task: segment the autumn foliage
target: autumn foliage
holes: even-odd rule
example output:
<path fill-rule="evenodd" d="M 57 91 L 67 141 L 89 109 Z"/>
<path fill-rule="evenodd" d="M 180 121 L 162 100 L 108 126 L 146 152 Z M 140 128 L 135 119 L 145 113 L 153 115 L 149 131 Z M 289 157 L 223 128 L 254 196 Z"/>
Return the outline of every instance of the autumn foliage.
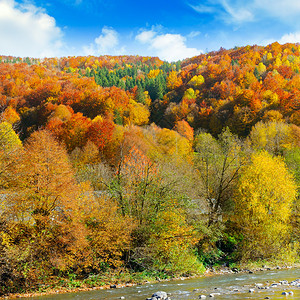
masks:
<path fill-rule="evenodd" d="M 300 49 L 298 44 L 273 44 L 264 47 L 250 46 L 212 52 L 174 63 L 168 63 L 154 57 L 129 56 L 73 57 L 39 59 L 4 56 L 0 58 L 0 295 L 39 288 L 50 281 L 69 288 L 76 286 L 92 287 L 102 282 L 92 283 L 90 279 L 94 276 L 100 280 L 108 274 L 139 273 L 162 277 L 201 274 L 205 267 L 249 261 L 289 257 L 291 262 L 299 258 L 300 128 Z"/>

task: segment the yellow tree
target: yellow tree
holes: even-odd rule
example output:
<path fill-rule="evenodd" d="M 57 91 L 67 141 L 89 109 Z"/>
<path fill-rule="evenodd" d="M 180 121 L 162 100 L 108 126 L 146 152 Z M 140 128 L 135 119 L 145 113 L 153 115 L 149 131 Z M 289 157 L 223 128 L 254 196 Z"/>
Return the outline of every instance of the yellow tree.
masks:
<path fill-rule="evenodd" d="M 17 157 L 14 163 L 14 168 L 10 168 L 10 183 L 6 192 L 4 211 L 1 211 L 3 220 L 7 226 L 6 230 L 0 233 L 6 239 L 5 248 L 6 254 L 10 262 L 15 263 L 22 261 L 27 262 L 27 276 L 33 281 L 43 273 L 48 274 L 54 268 L 62 270 L 74 265 L 84 256 L 82 252 L 87 244 L 85 237 L 85 228 L 78 217 L 79 213 L 78 201 L 81 192 L 76 184 L 66 151 L 48 131 L 39 131 L 32 134 L 24 146 L 23 153 Z M 26 272 L 20 266 L 19 272 Z"/>
<path fill-rule="evenodd" d="M 20 147 L 22 144 L 18 136 L 13 129 L 12 125 L 10 123 L 6 122 L 1 122 L 0 125 L 0 147 L 1 151 L 8 152 L 9 152 L 16 148 L 16 147 Z"/>
<path fill-rule="evenodd" d="M 0 125 L 0 188 L 7 187 L 9 174 L 7 173 L 8 169 L 12 167 L 15 156 L 21 148 L 22 144 L 18 136 L 15 132 L 11 124 L 7 122 L 2 122 Z"/>
<path fill-rule="evenodd" d="M 18 281 L 18 277 L 14 271 L 17 267 L 17 263 L 15 266 L 7 257 L 5 244 L 9 241 L 8 236 L 9 226 L 7 222 L 7 210 L 11 205 L 8 201 L 8 192 L 10 177 L 10 173 L 14 168 L 14 163 L 21 149 L 22 144 L 18 136 L 14 131 L 10 123 L 2 122 L 0 125 L 0 242 L 0 296 L 6 291 L 14 291 L 14 281 Z"/>
<path fill-rule="evenodd" d="M 289 224 L 292 204 L 295 200 L 297 191 L 293 178 L 289 173 L 283 161 L 278 157 L 273 157 L 265 151 L 252 154 L 251 163 L 244 168 L 239 180 L 239 184 L 234 197 L 235 205 L 235 219 L 244 237 L 242 244 L 241 252 L 244 259 L 262 259 L 271 257 L 283 250 L 289 241 Z"/>
<path fill-rule="evenodd" d="M 176 89 L 178 87 L 182 85 L 182 81 L 181 77 L 178 77 L 177 72 L 174 70 L 172 70 L 169 74 L 167 78 L 167 88 L 170 90 Z"/>
<path fill-rule="evenodd" d="M 126 112 L 126 116 L 124 116 L 124 125 L 130 125 L 134 124 L 139 126 L 148 124 L 149 120 L 150 112 L 146 106 L 140 103 L 138 103 L 131 99 L 132 100 L 129 100 L 128 110 Z"/>
<path fill-rule="evenodd" d="M 266 66 L 261 62 L 260 62 L 257 67 L 257 69 L 260 75 L 261 75 L 266 72 Z"/>
<path fill-rule="evenodd" d="M 55 139 L 49 132 L 44 130 L 33 133 L 24 146 L 24 154 L 17 171 L 16 177 L 22 191 L 20 195 L 23 203 L 26 202 L 28 218 L 37 220 L 42 217 L 46 217 L 50 220 L 53 219 L 57 221 L 59 216 L 64 216 L 70 208 L 70 202 L 76 191 L 74 175 L 65 150 Z"/>
<path fill-rule="evenodd" d="M 68 220 L 72 223 L 74 216 L 77 212 L 78 208 L 77 200 L 80 192 L 76 184 L 73 172 L 66 151 L 55 139 L 49 132 L 44 130 L 33 133 L 27 141 L 24 147 L 24 151 L 22 156 L 16 163 L 15 169 L 11 171 L 11 186 L 12 191 L 8 194 L 7 201 L 9 201 L 9 205 L 6 210 L 6 218 L 19 224 L 32 228 L 36 245 L 35 253 L 40 253 L 41 257 L 49 254 L 49 247 L 52 242 L 53 230 L 56 226 L 68 224 Z"/>
<path fill-rule="evenodd" d="M 292 127 L 288 124 L 282 122 L 270 121 L 266 123 L 259 122 L 253 127 L 250 133 L 249 137 L 253 148 L 257 150 L 265 150 L 273 154 L 278 155 L 282 153 L 286 149 L 293 148 L 295 141 L 292 137 Z"/>
<path fill-rule="evenodd" d="M 72 110 L 71 108 L 66 106 L 62 104 L 58 105 L 60 106 L 57 106 L 53 113 L 52 113 L 50 117 L 53 118 L 58 118 L 64 122 L 69 120 L 72 116 Z"/>
<path fill-rule="evenodd" d="M 191 146 L 189 140 L 178 133 L 175 131 L 164 128 L 162 129 L 158 129 L 156 132 L 156 141 L 161 152 L 165 155 L 172 156 L 172 155 L 180 157 L 186 157 L 192 153 L 191 150 Z"/>
<path fill-rule="evenodd" d="M 147 76 L 149 77 L 147 78 L 153 78 L 153 79 L 157 77 L 160 73 L 160 70 L 158 69 L 154 69 L 156 70 L 150 70 Z"/>
<path fill-rule="evenodd" d="M 87 238 L 89 242 L 89 251 L 84 252 L 86 255 L 84 259 L 85 265 L 94 270 L 101 270 L 104 264 L 115 267 L 121 265 L 124 252 L 129 249 L 131 238 L 131 233 L 135 226 L 134 220 L 129 217 L 121 216 L 118 211 L 119 209 L 116 202 L 112 200 L 109 196 L 104 193 L 94 197 L 91 193 L 87 196 L 83 196 L 80 202 L 81 217 L 84 221 L 87 231 Z"/>
<path fill-rule="evenodd" d="M 200 88 L 201 86 L 204 82 L 205 81 L 203 76 L 201 75 L 196 75 L 194 76 L 193 76 L 191 80 L 188 82 L 190 85 L 195 87 L 196 88 Z"/>
<path fill-rule="evenodd" d="M 152 256 L 154 269 L 172 274 L 180 275 L 184 273 L 195 274 L 199 274 L 203 272 L 204 268 L 193 252 L 193 248 L 199 239 L 199 235 L 193 227 L 188 225 L 184 212 L 180 209 L 169 208 L 169 209 L 158 213 L 150 229 L 149 250 L 148 254 Z"/>

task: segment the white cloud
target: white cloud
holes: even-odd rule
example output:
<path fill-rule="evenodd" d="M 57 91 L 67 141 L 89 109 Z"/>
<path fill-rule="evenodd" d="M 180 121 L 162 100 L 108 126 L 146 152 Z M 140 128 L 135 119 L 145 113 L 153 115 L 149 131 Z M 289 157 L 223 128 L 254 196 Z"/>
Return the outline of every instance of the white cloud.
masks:
<path fill-rule="evenodd" d="M 116 31 L 112 29 L 107 28 L 103 28 L 102 31 L 103 34 L 99 36 L 99 37 L 95 39 L 95 44 L 98 46 L 96 47 L 102 51 L 106 51 L 108 49 L 116 47 L 118 44 L 118 35 Z"/>
<path fill-rule="evenodd" d="M 117 55 L 124 54 L 125 50 L 125 48 L 124 47 L 118 48 L 119 42 L 118 33 L 114 29 L 106 27 L 102 27 L 102 34 L 94 40 L 94 42 L 88 46 L 84 46 L 83 48 L 85 55 L 102 55 L 106 54 Z"/>
<path fill-rule="evenodd" d="M 140 33 L 136 36 L 136 40 L 144 44 L 149 44 L 149 49 L 153 54 L 150 55 L 155 55 L 164 60 L 171 61 L 175 61 L 198 55 L 203 52 L 195 48 L 188 48 L 186 44 L 186 38 L 179 34 L 160 34 L 153 30 L 145 30 Z"/>
<path fill-rule="evenodd" d="M 240 24 L 246 22 L 258 21 L 259 20 L 268 17 L 275 18 L 280 18 L 280 20 L 289 23 L 294 19 L 298 20 L 300 12 L 300 0 L 251 0 L 253 1 L 245 0 L 209 0 L 203 1 L 197 0 L 201 3 L 197 5 L 190 4 L 191 7 L 200 14 L 207 13 L 214 14 L 215 17 L 221 19 L 227 23 L 233 23 Z"/>
<path fill-rule="evenodd" d="M 283 44 L 290 43 L 300 43 L 300 31 L 296 32 L 290 33 L 285 34 L 279 38 L 275 39 L 276 38 L 272 38 L 261 40 L 258 44 L 265 46 L 271 44 L 275 42 L 277 42 L 283 45 Z"/>
<path fill-rule="evenodd" d="M 277 41 L 281 44 L 290 43 L 299 43 L 300 41 L 300 32 L 294 32 L 296 33 L 291 33 L 283 35 L 279 41 Z"/>
<path fill-rule="evenodd" d="M 142 43 L 144 44 L 148 43 L 152 41 L 156 34 L 156 32 L 152 30 L 147 30 L 149 31 L 144 31 L 139 34 L 136 36 L 136 40 L 137 40 Z"/>
<path fill-rule="evenodd" d="M 201 14 L 206 13 L 214 14 L 216 18 L 223 19 L 227 23 L 241 23 L 246 22 L 253 21 L 254 17 L 252 10 L 251 12 L 252 5 L 251 1 L 231 0 L 206 0 L 205 2 L 201 1 L 201 4 L 197 5 L 190 5 L 194 10 Z"/>
<path fill-rule="evenodd" d="M 198 5 L 190 5 L 193 9 L 199 13 L 211 13 L 215 12 L 215 10 L 212 6 L 200 4 Z"/>
<path fill-rule="evenodd" d="M 47 14 L 46 14 L 44 10 L 33 5 L 20 5 L 13 0 L 0 0 L 0 55 L 10 55 L 23 57 L 28 56 L 32 57 L 59 56 L 59 54 L 63 44 L 62 39 L 62 32 L 60 28 L 56 26 L 55 19 Z"/>
<path fill-rule="evenodd" d="M 194 38 L 200 35 L 202 33 L 199 31 L 193 31 L 189 33 L 187 37 L 190 38 Z"/>
<path fill-rule="evenodd" d="M 220 0 L 222 1 L 220 1 L 223 7 L 227 14 L 231 17 L 230 21 L 235 23 L 239 23 L 253 21 L 254 17 L 253 13 L 251 12 L 250 8 L 248 8 L 240 2 L 236 3 L 232 1 Z M 227 20 L 227 18 L 224 19 Z"/>

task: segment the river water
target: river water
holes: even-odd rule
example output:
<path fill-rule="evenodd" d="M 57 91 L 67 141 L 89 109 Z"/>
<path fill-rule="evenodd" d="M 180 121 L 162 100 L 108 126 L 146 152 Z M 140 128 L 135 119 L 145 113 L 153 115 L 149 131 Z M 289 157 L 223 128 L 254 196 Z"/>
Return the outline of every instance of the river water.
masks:
<path fill-rule="evenodd" d="M 279 285 L 276 287 L 270 287 L 272 283 L 277 283 L 286 279 L 289 282 L 300 278 L 300 268 L 293 268 L 291 269 L 286 269 L 254 272 L 253 274 L 245 273 L 218 275 L 193 279 L 182 280 L 163 282 L 138 286 L 105 290 L 96 290 L 94 291 L 55 295 L 39 297 L 35 297 L 32 299 L 47 300 L 65 300 L 72 299 L 76 300 L 121 299 L 121 297 L 132 300 L 144 300 L 149 297 L 155 292 L 159 291 L 163 291 L 167 292 L 172 300 L 177 300 L 181 299 L 186 300 L 199 299 L 199 295 L 206 295 L 207 299 L 232 299 L 236 300 L 245 299 L 264 299 L 267 297 L 272 300 L 279 299 L 300 299 L 300 287 L 288 285 Z M 292 291 L 293 295 L 285 296 L 281 293 L 285 291 L 288 292 Z M 208 296 L 212 293 L 217 293 L 214 298 Z M 250 289 L 254 289 L 253 293 L 248 292 Z M 269 287 L 269 289 L 262 289 L 262 287 Z"/>

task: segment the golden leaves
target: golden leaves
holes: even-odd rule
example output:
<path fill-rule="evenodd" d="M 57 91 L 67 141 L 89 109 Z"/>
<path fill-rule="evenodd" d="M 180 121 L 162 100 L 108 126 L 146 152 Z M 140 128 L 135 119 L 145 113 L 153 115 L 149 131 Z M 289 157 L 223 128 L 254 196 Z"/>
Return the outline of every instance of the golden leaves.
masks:
<path fill-rule="evenodd" d="M 235 196 L 235 220 L 240 227 L 244 236 L 243 249 L 243 257 L 248 258 L 266 257 L 269 255 L 275 254 L 287 240 L 292 204 L 296 197 L 297 191 L 296 185 L 293 180 L 281 158 L 277 157 L 273 157 L 265 151 L 252 155 L 251 164 L 244 167 Z"/>

